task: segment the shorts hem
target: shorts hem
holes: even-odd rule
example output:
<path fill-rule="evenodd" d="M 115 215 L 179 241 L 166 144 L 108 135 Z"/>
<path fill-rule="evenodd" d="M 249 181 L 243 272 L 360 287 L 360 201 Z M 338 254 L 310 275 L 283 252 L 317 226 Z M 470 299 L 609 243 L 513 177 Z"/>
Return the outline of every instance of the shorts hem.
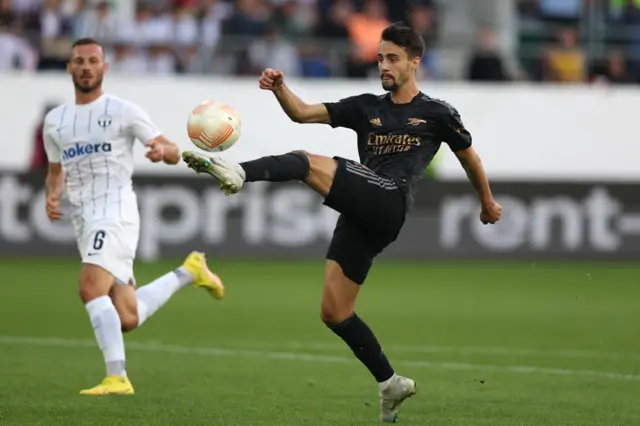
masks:
<path fill-rule="evenodd" d="M 325 258 L 332 261 L 336 262 L 340 267 L 344 276 L 355 283 L 357 286 L 362 286 L 366 280 L 368 273 L 364 277 L 360 275 L 353 274 L 346 270 L 342 262 L 334 256 L 328 254 Z"/>
<path fill-rule="evenodd" d="M 135 286 L 136 284 L 135 279 L 132 275 L 128 278 L 125 278 L 128 274 L 116 272 L 115 273 L 114 268 L 111 268 L 106 265 L 98 260 L 82 259 L 82 264 L 87 264 L 94 265 L 100 267 L 106 271 L 113 276 L 115 281 L 117 285 L 129 285 L 130 281 Z"/>

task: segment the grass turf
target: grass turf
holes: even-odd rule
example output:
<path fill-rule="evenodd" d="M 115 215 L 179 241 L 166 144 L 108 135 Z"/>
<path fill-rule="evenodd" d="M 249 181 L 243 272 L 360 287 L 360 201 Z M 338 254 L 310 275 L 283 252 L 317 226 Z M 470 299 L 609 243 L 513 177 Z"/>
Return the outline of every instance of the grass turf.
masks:
<path fill-rule="evenodd" d="M 249 262 L 223 262 L 215 267 L 227 284 L 227 299 L 217 302 L 198 289 L 184 289 L 140 329 L 126 336 L 129 374 L 138 394 L 131 397 L 80 397 L 77 391 L 101 381 L 104 371 L 88 319 L 76 293 L 78 262 L 25 259 L 0 262 L 2 277 L 0 287 L 0 423 L 4 425 L 214 425 L 235 426 L 370 425 L 378 423 L 377 389 L 367 371 L 354 360 L 348 348 L 321 324 L 318 313 L 322 284 L 323 263 Z M 417 380 L 420 392 L 401 409 L 400 423 L 409 425 L 496 426 L 640 425 L 640 341 L 637 337 L 640 320 L 640 270 L 631 264 L 571 263 L 378 263 L 362 291 L 357 311 L 375 331 L 398 372 Z M 142 284 L 176 266 L 174 262 L 137 265 L 137 279 Z"/>

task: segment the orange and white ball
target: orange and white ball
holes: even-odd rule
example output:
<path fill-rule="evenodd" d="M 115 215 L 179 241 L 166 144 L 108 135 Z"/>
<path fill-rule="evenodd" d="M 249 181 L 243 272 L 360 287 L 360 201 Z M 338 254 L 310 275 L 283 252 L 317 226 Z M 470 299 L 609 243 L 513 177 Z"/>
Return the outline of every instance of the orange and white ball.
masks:
<path fill-rule="evenodd" d="M 205 151 L 212 152 L 219 152 L 224 151 L 232 147 L 236 142 L 240 136 L 241 130 L 241 120 L 236 110 L 227 104 L 222 102 L 209 100 L 201 103 L 189 114 L 187 125 L 188 135 L 192 143 L 197 147 Z"/>

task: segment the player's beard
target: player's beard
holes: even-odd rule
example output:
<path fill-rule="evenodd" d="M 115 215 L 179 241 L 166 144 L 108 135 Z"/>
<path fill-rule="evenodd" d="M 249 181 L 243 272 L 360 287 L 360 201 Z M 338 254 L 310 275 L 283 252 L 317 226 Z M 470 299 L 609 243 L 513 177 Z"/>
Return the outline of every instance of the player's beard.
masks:
<path fill-rule="evenodd" d="M 73 81 L 75 88 L 80 92 L 85 94 L 90 93 L 101 87 L 103 76 L 102 74 L 98 74 L 95 78 L 87 83 L 83 83 L 80 77 L 75 77 L 74 75 Z"/>
<path fill-rule="evenodd" d="M 397 77 L 389 75 L 390 78 L 386 79 L 381 78 L 382 87 L 386 91 L 391 92 L 395 92 L 401 88 L 403 84 L 408 80 L 405 75 L 402 74 Z"/>
<path fill-rule="evenodd" d="M 394 92 L 399 88 L 398 84 L 396 82 L 395 77 L 391 77 L 390 79 L 382 80 L 382 86 L 385 91 Z"/>

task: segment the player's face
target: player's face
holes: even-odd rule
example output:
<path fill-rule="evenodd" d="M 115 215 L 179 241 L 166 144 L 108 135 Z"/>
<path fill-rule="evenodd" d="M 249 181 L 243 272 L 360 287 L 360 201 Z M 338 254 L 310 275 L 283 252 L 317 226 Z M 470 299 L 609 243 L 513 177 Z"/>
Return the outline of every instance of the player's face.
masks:
<path fill-rule="evenodd" d="M 67 73 L 72 76 L 73 83 L 76 89 L 83 93 L 89 93 L 101 87 L 104 74 L 107 70 L 107 65 L 104 60 L 104 54 L 102 48 L 97 45 L 84 45 L 82 46 L 76 46 L 73 50 L 69 61 L 67 65 Z"/>
<path fill-rule="evenodd" d="M 419 64 L 419 58 L 410 58 L 406 51 L 401 47 L 393 43 L 385 41 L 381 41 L 378 54 L 378 65 L 383 89 L 392 92 L 396 91 L 412 78 L 414 78 L 416 69 Z"/>

